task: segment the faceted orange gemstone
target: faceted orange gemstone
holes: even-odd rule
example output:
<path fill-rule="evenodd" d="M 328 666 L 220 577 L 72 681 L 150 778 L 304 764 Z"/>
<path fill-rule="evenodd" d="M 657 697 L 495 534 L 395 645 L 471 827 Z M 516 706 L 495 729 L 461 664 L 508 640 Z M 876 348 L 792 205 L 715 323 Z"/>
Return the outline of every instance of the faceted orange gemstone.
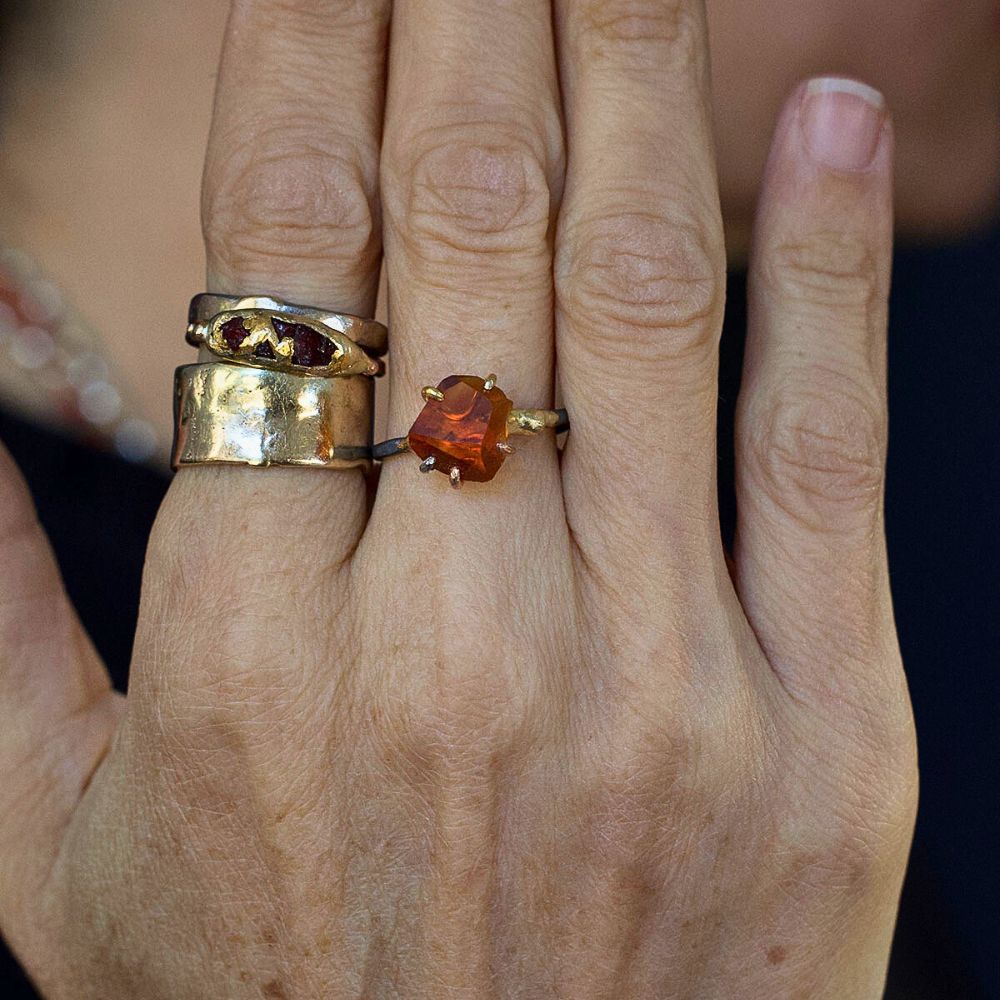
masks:
<path fill-rule="evenodd" d="M 441 400 L 428 400 L 410 430 L 408 436 L 410 450 L 423 460 L 434 456 L 436 470 L 449 474 L 452 468 L 457 467 L 463 480 L 482 482 L 492 480 L 507 455 L 499 446 L 507 441 L 507 420 L 512 408 L 512 401 L 498 388 L 486 389 L 484 379 L 469 375 L 452 375 L 441 381 L 437 388 L 445 397 Z"/>

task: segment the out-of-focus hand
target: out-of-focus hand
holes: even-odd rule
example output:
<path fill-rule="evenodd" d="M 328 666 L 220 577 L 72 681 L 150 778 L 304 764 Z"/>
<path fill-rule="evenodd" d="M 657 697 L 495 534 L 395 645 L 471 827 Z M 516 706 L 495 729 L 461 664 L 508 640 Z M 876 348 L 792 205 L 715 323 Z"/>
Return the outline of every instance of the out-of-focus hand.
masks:
<path fill-rule="evenodd" d="M 0 922 L 47 998 L 242 998 L 875 998 L 880 992 L 916 802 L 913 729 L 892 621 L 881 513 L 885 439 L 884 341 L 891 230 L 891 129 L 877 96 L 839 82 L 800 88 L 789 100 L 775 137 L 753 259 L 752 321 L 738 423 L 739 539 L 729 565 L 720 544 L 714 480 L 717 341 L 723 308 L 724 250 L 710 138 L 704 8 L 693 0 L 557 0 L 554 26 L 548 1 L 395 0 L 386 108 L 382 107 L 388 2 L 241 0 L 229 25 L 206 173 L 205 218 L 211 288 L 268 292 L 363 314 L 372 311 L 383 229 L 392 327 L 390 430 L 403 433 L 420 405 L 417 389 L 452 372 L 495 372 L 518 405 L 551 404 L 556 365 L 573 428 L 561 459 L 551 438 L 528 443 L 492 483 L 456 492 L 403 459 L 386 465 L 369 518 L 360 474 L 187 468 L 175 478 L 150 542 L 128 699 L 114 694 L 66 599 L 24 490 L 8 462 L 0 480 L 0 763 Z"/>

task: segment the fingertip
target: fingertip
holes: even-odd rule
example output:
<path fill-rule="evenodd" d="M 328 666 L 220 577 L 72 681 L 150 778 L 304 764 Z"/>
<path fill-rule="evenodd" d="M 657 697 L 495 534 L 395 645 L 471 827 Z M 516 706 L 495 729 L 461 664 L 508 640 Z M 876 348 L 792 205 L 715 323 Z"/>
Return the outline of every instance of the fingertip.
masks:
<path fill-rule="evenodd" d="M 822 76 L 805 80 L 790 94 L 778 118 L 764 177 L 763 191 L 765 203 L 777 189 L 785 199 L 793 192 L 804 193 L 811 189 L 854 192 L 865 189 L 889 193 L 891 185 L 894 144 L 892 118 L 886 101 L 881 92 L 865 83 L 848 77 Z"/>
<path fill-rule="evenodd" d="M 798 95 L 798 118 L 805 152 L 818 167 L 836 171 L 859 172 L 872 168 L 882 141 L 888 116 L 885 99 L 878 90 L 854 79 L 837 77 L 817 77 L 808 81 Z"/>

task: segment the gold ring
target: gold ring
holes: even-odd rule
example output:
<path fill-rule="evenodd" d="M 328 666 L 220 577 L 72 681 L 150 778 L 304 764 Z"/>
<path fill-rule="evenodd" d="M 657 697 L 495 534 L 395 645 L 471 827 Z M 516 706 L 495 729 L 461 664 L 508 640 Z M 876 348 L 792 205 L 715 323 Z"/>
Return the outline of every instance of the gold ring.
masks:
<path fill-rule="evenodd" d="M 175 373 L 173 468 L 189 465 L 224 463 L 258 466 L 301 466 L 336 469 L 370 466 L 374 393 L 374 381 L 368 378 L 337 378 L 306 376 L 276 370 L 214 362 L 180 366 Z"/>
<path fill-rule="evenodd" d="M 485 378 L 469 375 L 449 375 L 435 387 L 427 386 L 421 390 L 425 405 L 405 437 L 389 439 L 373 447 L 373 458 L 381 460 L 406 452 L 413 452 L 422 460 L 418 468 L 423 472 L 438 471 L 448 475 L 453 487 L 460 488 L 463 481 L 482 482 L 492 480 L 508 455 L 515 453 L 507 439 L 513 435 L 535 435 L 548 428 L 560 433 L 570 428 L 566 410 L 538 409 L 515 409 L 510 399 L 496 386 L 497 376 L 490 374 Z"/>
<path fill-rule="evenodd" d="M 221 312 L 230 312 L 248 309 L 263 309 L 285 314 L 297 314 L 311 322 L 317 322 L 349 337 L 372 356 L 380 357 L 386 353 L 388 346 L 388 329 L 376 320 L 290 303 L 274 297 L 261 295 L 247 296 L 201 293 L 191 300 L 189 311 L 188 341 L 197 347 L 203 338 L 204 329 L 212 318 Z"/>
<path fill-rule="evenodd" d="M 387 330 L 382 324 L 347 314 L 330 312 L 292 304 L 267 296 L 222 296 L 205 293 L 195 297 L 190 306 L 187 339 L 192 345 L 206 348 L 211 354 L 231 363 L 313 376 L 340 377 L 359 375 L 376 376 L 382 374 L 383 366 L 377 359 L 387 348 Z"/>

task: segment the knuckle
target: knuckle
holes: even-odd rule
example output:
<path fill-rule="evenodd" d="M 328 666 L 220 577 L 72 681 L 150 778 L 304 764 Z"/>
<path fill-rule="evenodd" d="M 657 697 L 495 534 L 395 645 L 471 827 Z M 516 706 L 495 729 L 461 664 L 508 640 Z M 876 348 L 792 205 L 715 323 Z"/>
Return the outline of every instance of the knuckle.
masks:
<path fill-rule="evenodd" d="M 654 716 L 646 710 L 639 714 L 618 712 L 608 719 L 607 731 L 595 739 L 588 734 L 580 793 L 588 819 L 589 834 L 599 845 L 603 856 L 627 864 L 638 857 L 660 866 L 672 850 L 666 833 L 679 816 L 694 830 L 707 819 L 737 781 L 731 755 L 724 752 L 724 740 L 700 714 L 673 712 L 662 703 Z"/>
<path fill-rule="evenodd" d="M 784 839 L 787 882 L 799 886 L 829 886 L 853 898 L 867 895 L 875 885 L 882 884 L 889 875 L 900 875 L 906 858 L 916 816 L 917 802 L 917 778 L 915 765 L 888 779 L 884 770 L 864 773 L 864 780 L 855 779 L 856 788 L 841 793 L 837 802 L 814 805 L 811 820 L 798 819 Z M 822 826 L 816 823 L 816 815 L 823 815 Z"/>
<path fill-rule="evenodd" d="M 780 298 L 825 309 L 834 310 L 839 314 L 856 313 L 865 316 L 872 312 L 880 296 L 881 281 L 879 259 L 873 247 L 860 234 L 834 230 L 817 230 L 794 240 L 786 240 L 775 246 L 767 257 L 764 277 L 766 284 L 776 291 Z"/>
<path fill-rule="evenodd" d="M 214 268 L 235 278 L 299 261 L 337 267 L 339 273 L 364 275 L 373 266 L 380 238 L 360 153 L 335 153 L 317 146 L 310 140 L 297 141 L 283 130 L 281 136 L 258 135 L 208 164 L 203 202 L 203 229 L 207 251 Z"/>
<path fill-rule="evenodd" d="M 384 752 L 397 770 L 413 776 L 418 782 L 465 779 L 482 773 L 482 768 L 513 753 L 537 720 L 531 688 L 504 676 L 492 659 L 458 656 L 452 649 L 448 661 L 414 673 L 404 689 L 373 696 L 372 700 L 379 705 L 377 729 Z"/>
<path fill-rule="evenodd" d="M 812 385 L 785 389 L 780 386 L 773 391 L 763 414 L 750 414 L 744 428 L 750 439 L 746 452 L 752 472 L 769 498 L 813 530 L 834 530 L 842 526 L 837 512 L 847 515 L 877 508 L 881 496 L 884 468 L 886 421 L 883 402 L 876 388 L 864 378 L 827 371 L 820 380 L 816 372 Z"/>
<path fill-rule="evenodd" d="M 545 251 L 550 220 L 551 198 L 544 157 L 537 138 L 520 130 L 511 130 L 505 140 L 487 138 L 480 124 L 456 126 L 399 140 L 400 157 L 388 156 L 385 163 L 404 163 L 403 170 L 389 166 L 383 180 L 391 221 L 413 258 L 433 264 L 446 264 L 475 255 L 502 253 L 534 256 Z"/>
<path fill-rule="evenodd" d="M 556 290 L 560 308 L 572 323 L 575 333 L 592 352 L 618 354 L 621 339 L 607 335 L 624 326 L 632 336 L 633 351 L 654 365 L 681 360 L 690 355 L 701 361 L 714 354 L 724 293 L 722 250 L 713 245 L 703 225 L 693 222 L 678 224 L 672 216 L 627 212 L 579 221 L 561 246 L 556 271 Z"/>

